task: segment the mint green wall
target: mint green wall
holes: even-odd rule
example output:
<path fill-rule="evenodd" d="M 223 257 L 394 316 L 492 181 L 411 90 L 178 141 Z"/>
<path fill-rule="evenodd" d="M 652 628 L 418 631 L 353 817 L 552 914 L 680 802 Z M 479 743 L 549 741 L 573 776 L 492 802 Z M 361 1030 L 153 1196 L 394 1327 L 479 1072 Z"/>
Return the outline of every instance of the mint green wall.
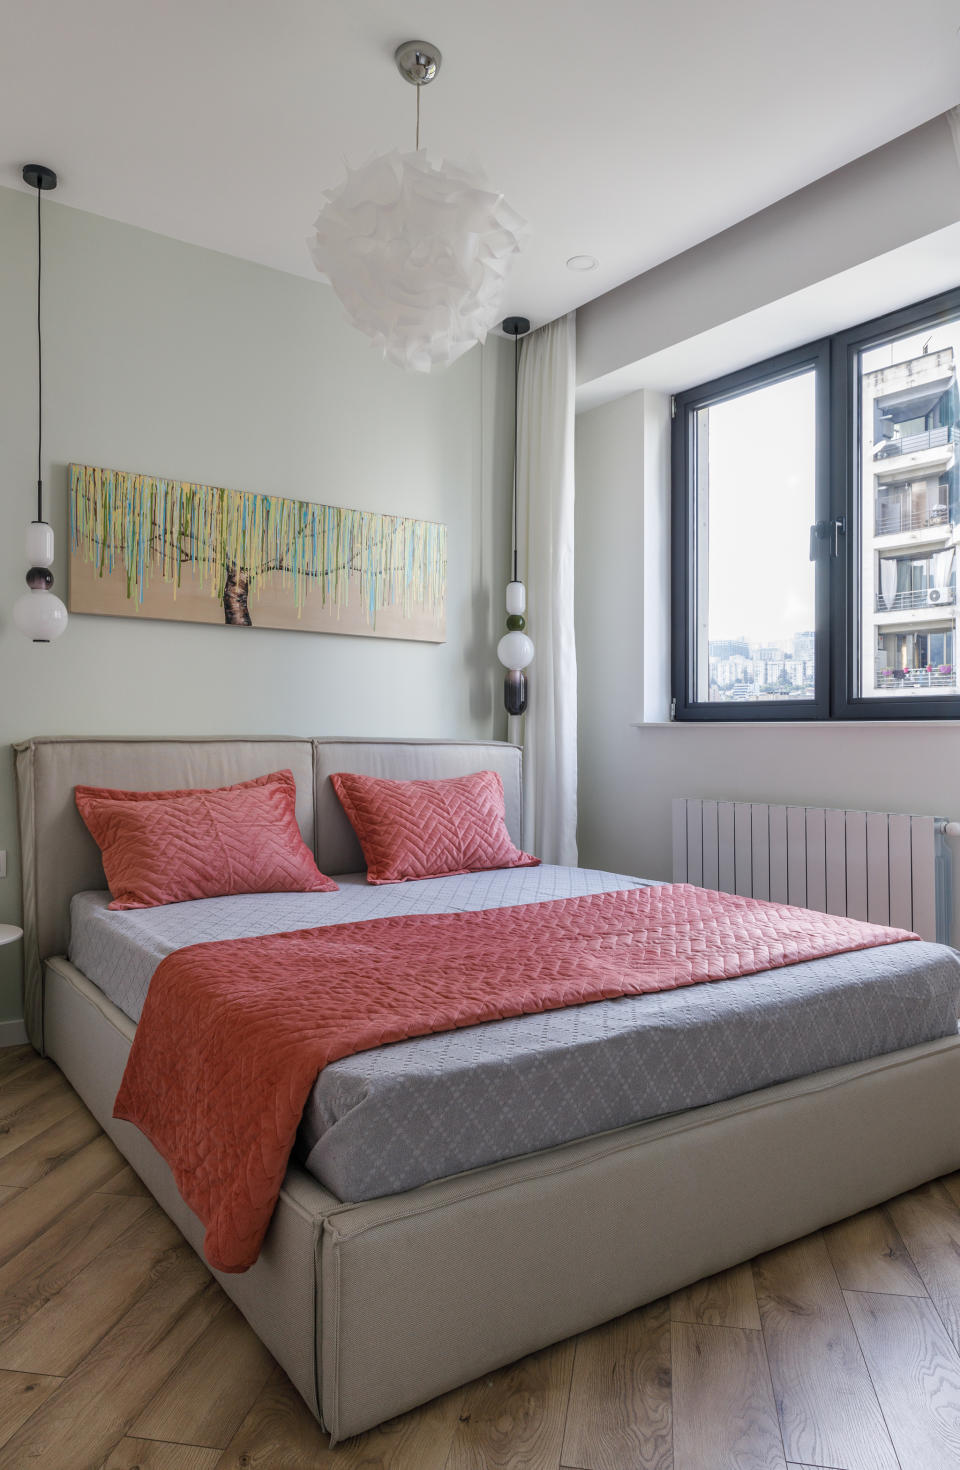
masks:
<path fill-rule="evenodd" d="M 71 460 L 445 521 L 449 525 L 448 642 L 442 646 L 358 637 L 258 630 L 236 636 L 227 628 L 76 616 L 58 643 L 34 647 L 13 630 L 11 608 L 23 585 L 23 532 L 35 512 L 34 196 L 0 188 L 0 846 L 9 853 L 8 877 L 0 882 L 0 921 L 18 921 L 19 879 L 10 741 L 36 734 L 257 733 L 476 736 L 502 735 L 495 656 L 507 559 L 511 386 L 509 348 L 496 338 L 436 375 L 405 374 L 386 363 L 346 322 L 330 288 L 55 204 L 45 205 L 45 467 L 49 517 L 57 533 L 56 590 L 66 589 L 66 466 Z M 0 950 L 0 1021 L 21 1015 L 19 945 Z"/>

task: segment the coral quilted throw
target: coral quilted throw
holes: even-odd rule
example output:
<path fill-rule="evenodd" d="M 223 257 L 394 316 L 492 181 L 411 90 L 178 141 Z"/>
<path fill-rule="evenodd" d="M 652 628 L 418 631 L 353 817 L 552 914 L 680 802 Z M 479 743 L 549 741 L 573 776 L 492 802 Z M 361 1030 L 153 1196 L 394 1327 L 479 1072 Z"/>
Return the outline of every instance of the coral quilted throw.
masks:
<path fill-rule="evenodd" d="M 113 1113 L 139 1127 L 170 1164 L 182 1196 L 206 1226 L 205 1254 L 212 1267 L 229 1272 L 245 1271 L 256 1260 L 276 1202 L 304 1105 L 320 1070 L 339 1058 L 406 1038 L 579 1004 L 742 976 L 836 954 L 918 937 L 904 931 L 678 884 L 628 890 L 489 911 L 400 917 L 190 946 L 167 956 L 154 974 Z"/>

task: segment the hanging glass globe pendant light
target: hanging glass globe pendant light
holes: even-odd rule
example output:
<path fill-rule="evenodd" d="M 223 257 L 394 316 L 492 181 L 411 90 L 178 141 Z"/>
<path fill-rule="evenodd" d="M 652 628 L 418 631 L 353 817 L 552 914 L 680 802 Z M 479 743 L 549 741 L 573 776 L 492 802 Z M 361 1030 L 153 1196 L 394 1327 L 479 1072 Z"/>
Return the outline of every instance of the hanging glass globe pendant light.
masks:
<path fill-rule="evenodd" d="M 524 671 L 534 659 L 535 647 L 526 630 L 526 588 L 518 576 L 518 515 L 517 478 L 518 456 L 517 447 L 519 338 L 530 332 L 530 321 L 522 317 L 508 317 L 503 322 L 503 331 L 515 340 L 515 417 L 514 428 L 512 578 L 506 589 L 507 631 L 498 643 L 497 656 L 507 671 L 504 683 L 504 703 L 508 714 L 515 717 L 523 714 L 527 706 L 527 678 Z"/>
<path fill-rule="evenodd" d="M 56 187 L 57 177 L 53 170 L 41 165 L 31 164 L 22 169 L 23 181 L 37 190 L 37 358 L 38 380 L 37 487 L 37 519 L 28 527 L 26 539 L 26 556 L 30 566 L 25 578 L 29 590 L 18 599 L 13 608 L 14 622 L 19 631 L 36 642 L 51 642 L 66 630 L 68 617 L 65 605 L 51 590 L 54 578 L 50 569 L 54 559 L 54 537 L 52 528 L 43 517 L 42 451 L 42 358 L 41 303 L 42 261 L 41 194 Z"/>
<path fill-rule="evenodd" d="M 432 158 L 420 145 L 420 93 L 437 75 L 442 61 L 438 48 L 426 41 L 408 41 L 396 49 L 395 60 L 401 75 L 416 87 L 417 109 L 415 152 L 391 151 L 346 174 L 345 182 L 327 192 L 308 245 L 317 269 L 327 277 L 353 325 L 370 337 L 386 358 L 407 369 L 424 372 L 449 365 L 484 338 L 498 320 L 503 287 L 512 259 L 519 249 L 524 222 L 480 176 L 446 160 Z"/>

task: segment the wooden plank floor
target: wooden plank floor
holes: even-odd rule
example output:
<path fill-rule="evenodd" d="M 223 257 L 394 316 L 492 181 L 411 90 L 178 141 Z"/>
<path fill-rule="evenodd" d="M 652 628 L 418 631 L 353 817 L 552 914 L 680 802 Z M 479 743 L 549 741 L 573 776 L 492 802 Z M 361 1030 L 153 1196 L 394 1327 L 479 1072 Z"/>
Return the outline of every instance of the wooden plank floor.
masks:
<path fill-rule="evenodd" d="M 289 1382 L 50 1062 L 18 1047 L 0 1052 L 0 1470 L 257 1470 L 680 1470 L 960 1470 L 960 1174 L 938 1181 L 543 1351 L 332 1450 Z"/>

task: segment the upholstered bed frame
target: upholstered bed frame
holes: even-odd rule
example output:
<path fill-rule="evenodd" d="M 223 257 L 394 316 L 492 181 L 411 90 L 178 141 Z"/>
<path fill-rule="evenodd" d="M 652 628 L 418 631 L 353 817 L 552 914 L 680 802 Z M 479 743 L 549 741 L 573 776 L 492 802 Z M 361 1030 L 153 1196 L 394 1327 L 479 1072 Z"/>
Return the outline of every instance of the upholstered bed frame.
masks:
<path fill-rule="evenodd" d="M 349 1436 L 507 1362 L 960 1166 L 960 1040 L 951 1037 L 666 1118 L 610 1132 L 361 1204 L 344 1204 L 292 1164 L 260 1259 L 248 1273 L 217 1277 L 335 1440 Z M 393 777 L 446 776 L 493 767 L 504 779 L 510 835 L 521 842 L 521 769 L 518 749 L 497 743 L 273 739 L 172 740 L 42 739 L 16 747 L 23 866 L 27 1025 L 32 1041 L 56 1061 L 115 1143 L 198 1252 L 203 1228 L 179 1196 L 166 1163 L 137 1129 L 110 1116 L 135 1026 L 65 958 L 71 894 L 105 885 L 98 852 L 75 812 L 75 784 L 146 788 L 222 785 L 288 766 L 297 778 L 299 824 L 323 871 L 334 874 L 362 868 L 360 850 L 332 792 L 328 774 L 343 769 Z"/>

